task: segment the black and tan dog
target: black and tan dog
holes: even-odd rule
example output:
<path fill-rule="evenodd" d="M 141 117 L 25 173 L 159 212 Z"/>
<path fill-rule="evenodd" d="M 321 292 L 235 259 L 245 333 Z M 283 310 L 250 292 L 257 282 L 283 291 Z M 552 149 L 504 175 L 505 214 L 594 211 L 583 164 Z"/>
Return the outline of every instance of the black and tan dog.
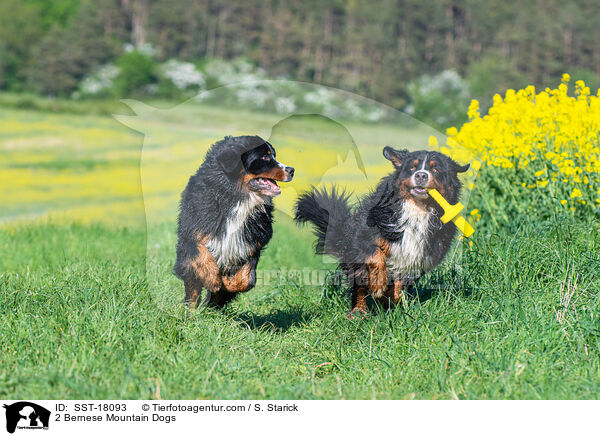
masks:
<path fill-rule="evenodd" d="M 449 157 L 438 152 L 397 150 L 385 146 L 382 155 L 393 163 L 395 171 L 381 180 L 374 192 L 363 199 L 356 208 L 351 209 L 348 204 L 349 195 L 332 188 L 331 192 L 315 189 L 302 195 L 296 205 L 296 220 L 300 223 L 310 222 L 314 225 L 317 238 L 316 252 L 335 255 L 352 288 L 352 313 L 366 311 L 366 298 L 369 292 L 376 299 L 385 304 L 399 301 L 406 290 L 425 273 L 438 266 L 448 252 L 457 229 L 453 223 L 443 224 L 440 220 L 444 210 L 428 195 L 427 188 L 436 188 L 452 205 L 458 201 L 461 187 L 457 174 L 467 171 L 469 164 L 461 166 Z"/>
<path fill-rule="evenodd" d="M 291 181 L 294 174 L 294 168 L 276 162 L 276 153 L 273 146 L 258 136 L 241 136 L 237 137 L 227 137 L 213 145 L 207 152 L 204 163 L 190 179 L 182 194 L 178 224 L 177 256 L 174 273 L 185 282 L 185 302 L 198 305 L 203 287 L 209 291 L 204 300 L 209 305 L 223 307 L 239 293 L 252 289 L 256 280 L 256 267 L 262 250 L 272 237 L 272 198 L 282 193 L 276 181 Z"/>

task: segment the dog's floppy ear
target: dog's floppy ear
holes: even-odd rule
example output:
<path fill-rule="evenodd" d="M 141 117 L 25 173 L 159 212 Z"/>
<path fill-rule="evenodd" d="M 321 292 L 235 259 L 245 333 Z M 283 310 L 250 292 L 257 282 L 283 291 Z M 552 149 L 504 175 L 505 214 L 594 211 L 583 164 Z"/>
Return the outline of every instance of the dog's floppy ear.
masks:
<path fill-rule="evenodd" d="M 241 159 L 240 154 L 232 150 L 224 150 L 218 155 L 216 159 L 218 163 L 221 168 L 227 175 L 231 175 L 240 170 L 241 170 Z"/>
<path fill-rule="evenodd" d="M 389 146 L 386 146 L 383 150 L 383 156 L 387 159 L 393 163 L 394 167 L 398 169 L 402 167 L 404 160 L 408 153 L 408 150 L 404 149 L 405 150 L 396 150 Z"/>
<path fill-rule="evenodd" d="M 455 171 L 458 173 L 463 173 L 467 171 L 470 167 L 470 164 L 467 164 L 463 166 L 461 166 L 455 162 L 454 163 Z"/>

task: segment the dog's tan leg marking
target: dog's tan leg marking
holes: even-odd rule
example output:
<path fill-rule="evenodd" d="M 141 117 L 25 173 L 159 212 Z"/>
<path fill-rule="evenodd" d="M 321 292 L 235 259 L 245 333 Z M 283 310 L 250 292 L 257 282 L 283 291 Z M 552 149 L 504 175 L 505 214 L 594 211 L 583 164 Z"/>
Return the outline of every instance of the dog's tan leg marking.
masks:
<path fill-rule="evenodd" d="M 366 265 L 368 273 L 369 288 L 373 296 L 378 299 L 383 297 L 387 288 L 388 281 L 386 264 L 386 260 L 389 255 L 390 250 L 389 243 L 381 238 L 376 241 L 377 248 L 374 254 L 366 259 Z"/>
<path fill-rule="evenodd" d="M 363 314 L 367 313 L 367 305 L 366 301 L 367 295 L 367 288 L 363 286 L 356 286 L 353 290 L 353 303 L 354 307 L 348 315 L 348 319 L 352 319 L 359 314 Z"/>
<path fill-rule="evenodd" d="M 191 261 L 190 265 L 198 279 L 203 283 L 206 288 L 212 292 L 217 292 L 220 290 L 222 282 L 219 268 L 214 258 L 208 249 L 205 244 L 208 243 L 208 237 L 198 237 L 197 242 L 198 256 Z"/>
<path fill-rule="evenodd" d="M 222 278 L 223 285 L 226 290 L 230 292 L 243 292 L 248 291 L 250 287 L 252 271 L 249 263 L 245 263 L 234 275 L 230 276 L 223 275 Z"/>
<path fill-rule="evenodd" d="M 403 285 L 402 280 L 399 280 L 394 282 L 394 288 L 393 299 L 394 303 L 398 304 L 400 300 L 404 298 L 405 294 L 404 286 Z"/>

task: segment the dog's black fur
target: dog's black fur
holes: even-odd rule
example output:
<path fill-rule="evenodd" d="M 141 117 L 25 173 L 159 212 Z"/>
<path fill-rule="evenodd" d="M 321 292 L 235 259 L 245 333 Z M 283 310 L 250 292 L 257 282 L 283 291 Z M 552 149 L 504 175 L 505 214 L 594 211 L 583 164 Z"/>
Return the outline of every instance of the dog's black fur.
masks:
<path fill-rule="evenodd" d="M 204 162 L 190 179 L 181 197 L 178 231 L 177 256 L 174 273 L 184 281 L 186 292 L 185 302 L 199 304 L 202 288 L 208 289 L 205 302 L 213 306 L 222 307 L 234 298 L 238 292 L 248 291 L 254 286 L 256 279 L 256 267 L 261 251 L 272 237 L 272 197 L 281 194 L 276 181 L 291 181 L 295 170 L 276 161 L 276 152 L 272 145 L 257 136 L 229 137 L 216 143 L 208 150 Z"/>
<path fill-rule="evenodd" d="M 453 223 L 443 224 L 440 220 L 444 210 L 428 195 L 426 188 L 436 188 L 452 205 L 458 201 L 461 187 L 457 174 L 468 170 L 469 165 L 461 166 L 447 156 L 439 152 L 396 150 L 385 146 L 383 155 L 394 164 L 395 171 L 381 180 L 374 192 L 362 199 L 356 209 L 348 205 L 349 195 L 333 187 L 330 191 L 314 189 L 302 195 L 296 205 L 296 219 L 299 223 L 312 222 L 317 238 L 316 253 L 335 255 L 353 290 L 353 312 L 365 312 L 367 289 L 378 300 L 387 305 L 391 301 L 397 303 L 407 289 L 426 272 L 434 268 L 442 261 L 449 249 L 457 229 Z"/>

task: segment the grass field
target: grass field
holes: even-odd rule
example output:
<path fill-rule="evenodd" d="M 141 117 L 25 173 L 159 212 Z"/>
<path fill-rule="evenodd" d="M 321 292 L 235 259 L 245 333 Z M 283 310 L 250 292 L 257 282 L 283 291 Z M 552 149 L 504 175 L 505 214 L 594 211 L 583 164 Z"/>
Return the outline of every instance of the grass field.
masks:
<path fill-rule="evenodd" d="M 348 322 L 349 299 L 344 288 L 334 284 L 334 265 L 313 255 L 311 231 L 294 227 L 287 211 L 297 190 L 315 181 L 343 180 L 359 190 L 387 171 L 380 163 L 378 146 L 394 137 L 416 144 L 431 133 L 427 130 L 355 125 L 349 128 L 367 167 L 368 182 L 355 178 L 355 166 L 338 165 L 331 174 L 294 150 L 311 150 L 325 128 L 315 120 L 278 132 L 278 158 L 299 168 L 297 184 L 284 189 L 278 208 L 275 236 L 261 258 L 260 271 L 275 273 L 274 279 L 261 284 L 222 312 L 209 309 L 187 311 L 172 303 L 183 297 L 182 285 L 167 272 L 172 264 L 174 220 L 177 195 L 208 144 L 226 133 L 238 134 L 258 125 L 263 136 L 277 120 L 266 114 L 244 114 L 198 106 L 179 113 L 151 113 L 146 117 L 145 138 L 108 117 L 12 110 L 0 113 L 0 147 L 5 158 L 0 172 L 3 210 L 0 237 L 0 397 L 12 398 L 97 398 L 229 399 L 252 398 L 320 399 L 556 399 L 600 397 L 600 225 L 561 217 L 545 222 L 524 219 L 490 233 L 476 232 L 472 245 L 462 244 L 462 254 L 421 281 L 419 294 L 402 307 L 386 312 L 376 308 L 364 318 Z M 306 286 L 292 271 L 329 271 L 325 285 Z M 344 133 L 334 127 L 331 142 Z"/>

